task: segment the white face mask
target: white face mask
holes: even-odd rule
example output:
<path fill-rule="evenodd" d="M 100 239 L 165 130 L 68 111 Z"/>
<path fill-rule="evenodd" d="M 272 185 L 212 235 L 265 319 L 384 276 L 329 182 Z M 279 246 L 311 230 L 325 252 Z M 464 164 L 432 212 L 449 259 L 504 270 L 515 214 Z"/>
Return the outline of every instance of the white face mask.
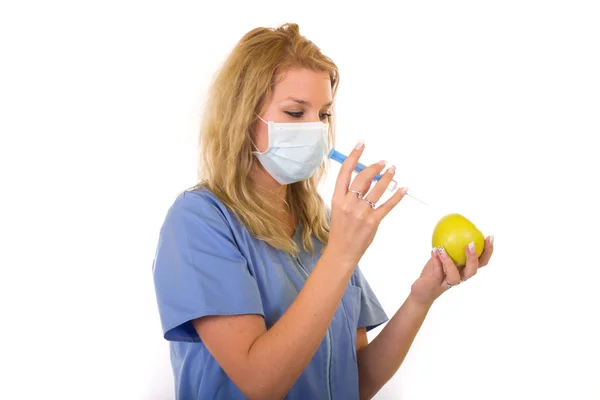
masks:
<path fill-rule="evenodd" d="M 321 122 L 293 123 L 279 123 L 271 121 L 268 122 L 258 117 L 268 125 L 268 147 L 265 152 L 253 151 L 253 153 L 268 173 L 280 184 L 288 184 L 304 180 L 311 177 L 317 170 L 323 162 L 327 151 L 328 124 Z"/>

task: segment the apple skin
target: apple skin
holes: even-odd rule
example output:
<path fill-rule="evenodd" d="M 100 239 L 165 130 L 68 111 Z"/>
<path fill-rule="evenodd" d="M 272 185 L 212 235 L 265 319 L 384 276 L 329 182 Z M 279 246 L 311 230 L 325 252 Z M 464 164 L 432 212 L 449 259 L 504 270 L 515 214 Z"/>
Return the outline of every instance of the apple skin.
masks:
<path fill-rule="evenodd" d="M 432 247 L 438 247 L 442 246 L 459 269 L 466 265 L 466 255 L 467 247 L 470 242 L 474 242 L 478 258 L 483 253 L 485 242 L 485 238 L 481 231 L 472 222 L 462 215 L 457 213 L 453 213 L 443 216 L 437 223 L 433 231 L 432 238 Z"/>

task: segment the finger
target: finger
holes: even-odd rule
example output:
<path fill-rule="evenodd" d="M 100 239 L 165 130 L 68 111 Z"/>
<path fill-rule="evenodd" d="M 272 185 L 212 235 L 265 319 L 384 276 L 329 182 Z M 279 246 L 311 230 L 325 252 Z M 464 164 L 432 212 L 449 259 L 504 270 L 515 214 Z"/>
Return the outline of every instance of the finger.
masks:
<path fill-rule="evenodd" d="M 457 285 L 460 281 L 460 274 L 455 264 L 449 256 L 443 247 L 439 246 L 438 251 L 439 257 L 442 263 L 443 268 L 445 275 L 445 279 L 449 284 L 453 285 Z"/>
<path fill-rule="evenodd" d="M 494 248 L 494 237 L 495 236 L 491 235 L 486 240 L 483 252 L 479 258 L 479 267 L 482 267 L 487 265 L 488 264 L 493 252 Z"/>
<path fill-rule="evenodd" d="M 374 203 L 377 203 L 383 194 L 387 189 L 395 173 L 395 167 L 391 165 L 386 171 L 368 194 L 368 200 Z"/>
<path fill-rule="evenodd" d="M 466 263 L 465 267 L 461 271 L 462 280 L 466 280 L 472 277 L 476 274 L 479 267 L 479 260 L 476 252 L 475 243 L 471 241 L 465 248 L 466 259 Z"/>
<path fill-rule="evenodd" d="M 440 283 L 443 283 L 444 272 L 442 263 L 439 257 L 438 252 L 436 248 L 435 247 L 432 251 L 432 273 L 435 278 L 439 280 Z"/>
<path fill-rule="evenodd" d="M 364 198 L 370 190 L 372 185 L 372 181 L 368 181 L 363 187 L 357 189 L 356 187 L 355 189 L 356 183 L 354 182 L 351 183 L 352 190 L 353 189 L 359 190 L 362 195 L 362 198 Z M 361 198 L 357 196 L 357 200 Z"/>
<path fill-rule="evenodd" d="M 354 189 L 361 188 L 371 184 L 373 182 L 373 178 L 382 171 L 386 164 L 387 163 L 382 160 L 378 162 L 370 165 L 357 174 L 350 186 Z"/>
<path fill-rule="evenodd" d="M 382 204 L 376 208 L 375 212 L 377 216 L 380 220 L 387 216 L 391 211 L 404 197 L 408 189 L 406 187 L 397 190 L 389 199 Z"/>
<path fill-rule="evenodd" d="M 355 147 L 344 161 L 341 166 L 336 182 L 335 187 L 334 196 L 338 196 L 342 197 L 346 195 L 351 182 L 353 172 L 359 159 L 363 152 L 364 148 L 364 143 L 360 140 Z"/>

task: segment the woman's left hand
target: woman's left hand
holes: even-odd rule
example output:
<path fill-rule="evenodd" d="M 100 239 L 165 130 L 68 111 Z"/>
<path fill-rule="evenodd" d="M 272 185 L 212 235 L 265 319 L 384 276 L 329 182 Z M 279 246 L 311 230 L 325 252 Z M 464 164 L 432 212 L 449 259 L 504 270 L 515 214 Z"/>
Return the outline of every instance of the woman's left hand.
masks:
<path fill-rule="evenodd" d="M 442 248 L 434 248 L 431 253 L 431 257 L 423 269 L 419 278 L 415 281 L 411 287 L 411 297 L 418 302 L 426 305 L 430 305 L 443 293 L 450 288 L 459 284 L 471 278 L 477 273 L 478 269 L 488 264 L 493 252 L 493 237 L 487 237 L 485 243 L 484 250 L 479 259 L 475 252 L 471 252 L 468 245 L 465 249 L 467 259 L 466 264 L 463 268 L 458 269 L 452 260 Z"/>

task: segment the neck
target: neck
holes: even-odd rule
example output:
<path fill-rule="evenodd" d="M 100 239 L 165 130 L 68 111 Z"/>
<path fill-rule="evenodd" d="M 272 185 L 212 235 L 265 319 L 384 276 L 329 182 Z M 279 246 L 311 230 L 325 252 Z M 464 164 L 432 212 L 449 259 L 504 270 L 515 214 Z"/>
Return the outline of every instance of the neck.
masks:
<path fill-rule="evenodd" d="M 294 234 L 298 222 L 289 205 L 286 200 L 288 187 L 288 185 L 282 185 L 275 181 L 269 173 L 260 166 L 257 167 L 252 174 L 252 178 L 258 190 L 266 194 L 271 204 L 275 206 L 276 209 L 281 210 L 280 213 L 277 217 L 288 227 L 288 233 L 290 237 Z"/>
<path fill-rule="evenodd" d="M 273 204 L 279 209 L 288 212 L 289 210 L 286 200 L 287 190 L 288 186 L 280 184 L 276 181 L 261 167 L 258 167 L 253 171 L 252 178 L 258 188 L 269 196 Z"/>

